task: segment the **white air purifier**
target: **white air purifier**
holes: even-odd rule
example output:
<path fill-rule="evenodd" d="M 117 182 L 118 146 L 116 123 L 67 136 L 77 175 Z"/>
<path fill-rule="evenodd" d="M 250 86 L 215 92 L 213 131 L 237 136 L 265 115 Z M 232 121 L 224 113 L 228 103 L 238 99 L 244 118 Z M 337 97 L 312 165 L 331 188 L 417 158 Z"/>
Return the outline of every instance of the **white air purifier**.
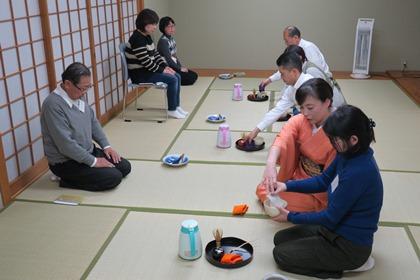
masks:
<path fill-rule="evenodd" d="M 366 79 L 370 77 L 369 72 L 369 65 L 370 61 L 371 47 L 373 31 L 374 19 L 364 18 L 359 18 L 356 29 L 355 44 L 354 55 L 353 70 L 350 76 L 355 79 Z"/>

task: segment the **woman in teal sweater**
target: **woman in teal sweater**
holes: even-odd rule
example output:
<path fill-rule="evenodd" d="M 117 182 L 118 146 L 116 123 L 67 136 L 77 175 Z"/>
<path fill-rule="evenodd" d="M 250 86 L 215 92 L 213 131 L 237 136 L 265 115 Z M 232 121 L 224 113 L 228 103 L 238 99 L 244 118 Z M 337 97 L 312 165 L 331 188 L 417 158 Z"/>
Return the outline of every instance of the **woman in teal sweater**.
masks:
<path fill-rule="evenodd" d="M 376 231 L 383 200 L 383 187 L 380 173 L 373 155 L 373 151 L 369 146 L 371 142 L 375 141 L 373 128 L 376 124 L 366 116 L 359 108 L 349 105 L 343 105 L 331 114 L 324 124 L 323 128 L 337 152 L 337 156 L 331 164 L 321 175 L 303 180 L 289 181 L 285 183 L 278 182 L 268 188 L 272 192 L 289 191 L 307 193 L 328 192 L 328 206 L 324 211 L 307 213 L 291 212 L 279 207 L 280 214 L 273 219 L 280 222 L 288 221 L 298 225 L 278 232 L 274 238 L 275 247 L 273 251 L 274 258 L 281 269 L 294 273 L 312 276 L 320 278 L 341 278 L 344 271 L 361 271 L 373 268 L 374 260 L 370 255 L 372 250 L 373 236 Z M 302 108 L 303 115 L 309 108 Z"/>

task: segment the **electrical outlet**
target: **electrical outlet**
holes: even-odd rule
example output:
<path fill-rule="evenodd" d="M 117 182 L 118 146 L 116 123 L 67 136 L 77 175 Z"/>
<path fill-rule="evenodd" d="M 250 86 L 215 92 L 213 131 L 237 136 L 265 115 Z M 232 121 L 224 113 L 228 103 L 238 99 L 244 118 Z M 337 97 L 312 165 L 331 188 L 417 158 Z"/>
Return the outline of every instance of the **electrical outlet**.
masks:
<path fill-rule="evenodd" d="M 402 63 L 403 68 L 402 69 L 403 73 L 407 68 L 407 60 L 403 60 Z"/>

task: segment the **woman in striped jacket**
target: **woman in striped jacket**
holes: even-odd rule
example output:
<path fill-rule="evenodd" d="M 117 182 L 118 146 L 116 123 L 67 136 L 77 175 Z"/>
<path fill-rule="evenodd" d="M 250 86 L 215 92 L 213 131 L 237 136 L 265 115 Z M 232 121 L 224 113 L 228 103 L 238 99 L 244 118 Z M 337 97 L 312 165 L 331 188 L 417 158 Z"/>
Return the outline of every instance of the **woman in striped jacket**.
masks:
<path fill-rule="evenodd" d="M 177 119 L 183 119 L 189 114 L 180 107 L 180 86 L 181 78 L 178 73 L 168 66 L 164 58 L 160 56 L 155 47 L 151 35 L 156 30 L 159 19 L 158 15 L 153 10 L 147 9 L 143 9 L 138 15 L 136 21 L 136 29 L 132 34 L 129 40 L 125 55 L 126 55 L 129 75 L 133 83 L 151 83 L 162 82 L 168 85 L 167 93 L 168 105 L 168 116 Z"/>

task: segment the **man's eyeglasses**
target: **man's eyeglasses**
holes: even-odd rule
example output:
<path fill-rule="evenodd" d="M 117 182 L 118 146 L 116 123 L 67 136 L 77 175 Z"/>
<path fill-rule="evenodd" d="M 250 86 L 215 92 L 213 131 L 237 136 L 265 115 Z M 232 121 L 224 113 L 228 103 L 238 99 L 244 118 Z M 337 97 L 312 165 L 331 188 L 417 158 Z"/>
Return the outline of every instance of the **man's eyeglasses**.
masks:
<path fill-rule="evenodd" d="M 86 92 L 94 86 L 92 84 L 87 86 L 83 88 L 81 88 L 74 83 L 72 81 L 72 83 L 78 90 L 82 92 Z"/>

